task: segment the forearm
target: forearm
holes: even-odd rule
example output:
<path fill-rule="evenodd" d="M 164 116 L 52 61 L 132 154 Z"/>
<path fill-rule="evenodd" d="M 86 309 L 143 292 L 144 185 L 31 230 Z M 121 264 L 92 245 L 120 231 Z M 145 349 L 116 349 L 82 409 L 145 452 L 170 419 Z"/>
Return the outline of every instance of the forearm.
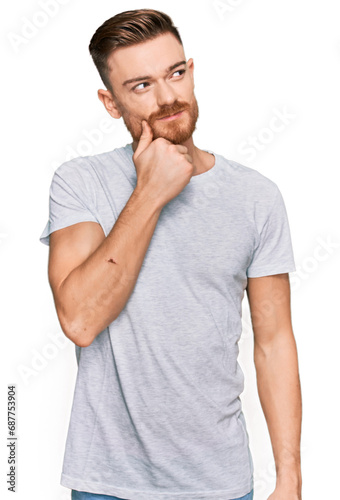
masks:
<path fill-rule="evenodd" d="M 66 320 L 68 335 L 77 345 L 84 346 L 89 345 L 99 333 L 109 325 L 120 314 L 133 290 L 135 285 L 148 247 L 155 229 L 161 210 L 145 193 L 135 190 L 132 194 L 109 234 L 87 260 L 72 271 L 62 284 L 62 307 Z"/>
<path fill-rule="evenodd" d="M 288 477 L 291 484 L 295 482 L 301 488 L 300 448 L 302 409 L 302 405 L 297 352 L 293 331 L 282 335 L 276 334 L 275 339 L 265 346 L 254 345 L 254 358 L 257 376 L 257 382 L 259 397 L 267 423 L 274 455 L 278 482 L 285 481 Z"/>

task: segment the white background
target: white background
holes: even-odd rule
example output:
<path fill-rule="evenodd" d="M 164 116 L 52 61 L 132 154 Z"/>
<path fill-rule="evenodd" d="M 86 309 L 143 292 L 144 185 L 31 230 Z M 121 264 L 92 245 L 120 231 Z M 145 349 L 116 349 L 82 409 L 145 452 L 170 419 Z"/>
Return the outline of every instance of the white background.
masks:
<path fill-rule="evenodd" d="M 2 31 L 1 124 L 2 156 L 0 192 L 1 208 L 0 231 L 1 293 L 1 465 L 0 498 L 47 500 L 70 500 L 70 491 L 59 484 L 76 374 L 75 346 L 61 332 L 47 278 L 48 247 L 39 242 L 39 238 L 48 219 L 48 191 L 54 170 L 69 157 L 99 153 L 123 146 L 132 140 L 122 120 L 112 120 L 98 99 L 97 90 L 103 86 L 88 51 L 89 41 L 99 25 L 120 11 L 141 8 L 154 8 L 169 13 L 181 34 L 187 59 L 193 57 L 195 65 L 195 91 L 201 113 L 193 139 L 198 147 L 211 150 L 260 172 L 277 183 L 284 197 L 289 218 L 297 271 L 291 274 L 293 327 L 298 348 L 303 400 L 302 467 L 304 500 L 322 500 L 339 496 L 339 354 L 338 285 L 340 256 L 339 213 L 339 114 L 340 62 L 339 3 L 335 0 L 324 1 L 214 0 L 180 1 L 176 0 L 134 1 L 20 0 L 1 6 Z M 257 394 L 248 303 L 244 297 L 244 330 L 240 343 L 239 361 L 245 375 L 245 389 L 242 398 L 255 468 L 255 500 L 266 500 L 275 487 L 275 470 L 268 432 Z M 15 497 L 7 491 L 7 386 L 10 382 L 17 385 L 17 492 Z M 281 113 L 286 116 L 279 129 L 271 132 L 274 117 Z M 248 153 L 250 137 L 257 138 L 258 146 Z"/>

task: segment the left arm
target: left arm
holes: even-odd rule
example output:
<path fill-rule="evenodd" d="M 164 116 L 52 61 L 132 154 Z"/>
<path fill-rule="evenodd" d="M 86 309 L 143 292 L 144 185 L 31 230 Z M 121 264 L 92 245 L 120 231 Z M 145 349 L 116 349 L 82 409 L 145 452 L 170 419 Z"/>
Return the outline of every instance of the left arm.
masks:
<path fill-rule="evenodd" d="M 302 417 L 302 405 L 297 350 L 291 322 L 290 297 L 290 286 L 288 273 L 254 278 L 248 278 L 248 284 L 246 290 L 249 302 L 254 336 L 254 360 L 257 377 L 258 393 L 269 431 L 276 468 L 276 488 L 269 500 L 301 500 L 301 488 L 302 484 L 300 456 L 301 423 Z"/>

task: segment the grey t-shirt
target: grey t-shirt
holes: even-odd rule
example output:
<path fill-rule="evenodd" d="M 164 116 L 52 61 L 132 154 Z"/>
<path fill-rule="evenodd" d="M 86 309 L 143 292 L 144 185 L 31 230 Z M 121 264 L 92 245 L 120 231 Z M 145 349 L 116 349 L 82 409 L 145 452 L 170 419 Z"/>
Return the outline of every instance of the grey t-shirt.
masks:
<path fill-rule="evenodd" d="M 229 500 L 243 496 L 253 489 L 253 464 L 240 396 L 244 388 L 244 375 L 237 361 L 242 312 L 241 305 L 248 278 L 295 271 L 295 266 L 287 215 L 282 195 L 275 183 L 255 170 L 215 154 L 215 166 L 207 172 L 193 177 L 183 191 L 163 208 L 134 289 L 119 317 L 97 336 L 90 346 L 75 348 L 78 368 L 60 485 L 73 489 L 134 500 Z M 132 143 L 109 152 L 66 161 L 55 171 L 50 188 L 49 219 L 39 241 L 48 245 L 51 232 L 82 221 L 98 222 L 107 236 L 136 186 L 137 176 L 132 157 Z"/>

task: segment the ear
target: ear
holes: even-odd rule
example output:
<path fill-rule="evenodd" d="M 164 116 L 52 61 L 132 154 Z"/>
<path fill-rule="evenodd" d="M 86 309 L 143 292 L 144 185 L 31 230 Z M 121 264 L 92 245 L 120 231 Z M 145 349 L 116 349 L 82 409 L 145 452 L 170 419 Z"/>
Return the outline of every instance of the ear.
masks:
<path fill-rule="evenodd" d="M 112 96 L 111 92 L 107 90 L 99 89 L 98 92 L 98 97 L 100 101 L 101 101 L 108 112 L 112 117 L 118 119 L 122 116 Z"/>
<path fill-rule="evenodd" d="M 190 58 L 187 62 L 187 66 L 189 70 L 189 73 L 191 77 L 193 85 L 193 87 L 195 86 L 194 83 L 194 62 L 192 58 Z"/>

